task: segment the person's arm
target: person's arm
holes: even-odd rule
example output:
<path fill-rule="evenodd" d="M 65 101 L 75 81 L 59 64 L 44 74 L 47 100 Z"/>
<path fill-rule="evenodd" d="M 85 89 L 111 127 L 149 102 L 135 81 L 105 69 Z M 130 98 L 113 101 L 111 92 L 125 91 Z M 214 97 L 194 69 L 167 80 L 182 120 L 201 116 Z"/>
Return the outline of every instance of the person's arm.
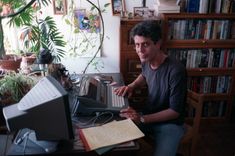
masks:
<path fill-rule="evenodd" d="M 133 82 L 126 86 L 122 86 L 116 89 L 115 88 L 115 93 L 120 96 L 125 96 L 128 92 L 128 97 L 130 97 L 131 96 L 134 89 L 142 86 L 146 84 L 145 79 L 141 73 Z"/>
<path fill-rule="evenodd" d="M 133 82 L 128 85 L 128 87 L 131 87 L 133 89 L 144 86 L 146 83 L 145 79 L 141 73 Z"/>
<path fill-rule="evenodd" d="M 144 121 L 144 123 L 162 122 L 170 120 L 175 119 L 179 116 L 179 113 L 170 108 L 166 109 L 159 112 L 151 114 L 143 115 L 142 118 Z"/>
<path fill-rule="evenodd" d="M 144 115 L 142 115 L 135 111 L 133 108 L 129 107 L 126 109 L 121 110 L 120 115 L 122 117 L 129 118 L 133 120 L 133 121 L 137 123 L 141 123 L 141 122 L 145 124 L 145 123 L 149 123 L 160 122 L 171 120 L 177 118 L 179 115 L 179 113 L 170 108 L 156 113 Z"/>

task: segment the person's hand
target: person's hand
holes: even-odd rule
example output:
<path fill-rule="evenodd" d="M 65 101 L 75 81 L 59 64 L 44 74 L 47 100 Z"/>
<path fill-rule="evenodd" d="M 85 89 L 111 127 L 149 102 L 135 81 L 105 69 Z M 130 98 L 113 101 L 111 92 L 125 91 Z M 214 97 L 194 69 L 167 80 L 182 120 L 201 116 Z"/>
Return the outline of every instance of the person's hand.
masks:
<path fill-rule="evenodd" d="M 115 95 L 121 96 L 125 96 L 127 93 L 129 98 L 130 96 L 131 98 L 133 91 L 133 89 L 129 86 L 122 86 L 117 88 L 113 91 L 117 94 Z"/>
<path fill-rule="evenodd" d="M 127 108 L 121 110 L 119 116 L 120 114 L 120 117 L 126 118 L 130 118 L 132 120 L 136 123 L 140 123 L 140 117 L 141 117 L 139 113 L 135 112 L 137 111 L 135 110 L 131 107 L 127 107 Z"/>

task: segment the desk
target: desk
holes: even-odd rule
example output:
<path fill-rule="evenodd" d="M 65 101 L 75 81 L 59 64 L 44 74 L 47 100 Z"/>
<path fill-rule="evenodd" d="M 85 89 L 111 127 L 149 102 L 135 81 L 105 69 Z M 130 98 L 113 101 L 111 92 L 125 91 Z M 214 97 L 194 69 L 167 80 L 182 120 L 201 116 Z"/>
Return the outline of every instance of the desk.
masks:
<path fill-rule="evenodd" d="M 7 147 L 3 149 L 5 151 L 2 153 L 6 153 L 9 155 L 33 155 L 31 154 L 38 155 L 44 155 L 45 153 L 42 148 L 38 147 L 40 146 L 36 146 L 29 140 L 25 149 L 24 151 L 24 142 L 21 143 L 23 144 L 17 145 L 12 141 L 12 139 L 9 140 L 8 138 L 13 138 L 13 134 L 9 134 L 2 137 L 2 141 L 8 144 L 10 143 L 12 145 Z M 61 141 L 59 144 L 56 152 L 50 153 L 52 155 L 78 155 L 79 152 L 79 155 L 98 155 L 97 153 L 93 151 L 87 152 L 83 149 L 85 148 L 74 148 L 77 146 L 74 146 L 77 141 L 79 140 L 78 136 L 75 132 L 75 136 L 77 136 L 74 140 Z M 139 148 L 138 143 L 135 142 L 134 146 L 121 147 L 117 147 L 106 153 L 105 155 L 123 155 L 130 154 L 135 155 L 135 153 Z M 121 78 L 119 74 L 115 73 L 116 74 L 112 74 L 114 81 L 121 82 L 122 79 Z M 25 131 L 23 131 L 19 133 L 19 138 L 25 134 Z M 75 125 L 74 128 L 75 129 L 76 129 Z M 25 150 L 25 154 L 24 152 Z"/>
<path fill-rule="evenodd" d="M 76 130 L 74 134 L 76 139 L 72 140 L 67 140 L 61 141 L 58 145 L 57 151 L 49 154 L 52 155 L 67 155 L 65 156 L 72 155 L 80 155 L 97 156 L 98 154 L 94 151 L 92 151 L 86 152 L 84 148 L 81 144 L 81 140 L 77 137 L 79 137 L 77 132 Z M 24 155 L 24 144 L 26 140 L 23 141 L 20 145 L 16 145 L 13 140 L 13 134 L 10 134 L 6 135 L 2 135 L 0 138 L 1 147 L 1 151 L 2 155 Z M 136 155 L 136 153 L 139 149 L 139 143 L 135 141 L 134 141 L 132 146 L 128 146 L 116 147 L 113 149 L 104 154 L 105 155 L 109 156 L 122 155 Z M 28 139 L 27 144 L 27 145 L 25 149 L 25 155 L 44 155 L 45 153 L 42 148 L 39 147 L 34 144 L 29 140 Z M 26 131 L 24 130 L 23 130 L 19 132 L 19 136 L 17 135 L 16 140 L 17 140 L 24 135 Z"/>
<path fill-rule="evenodd" d="M 65 142 L 61 142 L 58 147 L 58 151 L 55 152 L 50 154 L 51 155 L 63 155 L 70 156 L 68 155 L 91 156 L 95 156 L 99 155 L 97 153 L 93 151 L 87 152 L 83 150 L 77 150 L 73 149 L 73 142 L 71 141 L 63 141 Z M 0 154 L 1 156 L 8 155 L 23 155 L 23 153 L 15 153 L 11 151 L 12 146 L 12 142 L 13 136 L 12 134 L 0 135 L 0 145 L 1 143 L 0 150 Z M 131 155 L 135 155 L 139 148 L 139 144 L 137 142 L 136 146 L 131 148 L 132 147 L 124 148 L 126 147 L 120 148 L 116 148 L 104 154 L 104 156 L 110 156 Z M 41 155 L 40 154 L 37 154 L 37 155 Z M 45 154 L 41 154 L 42 155 L 44 155 Z"/>
<path fill-rule="evenodd" d="M 67 156 L 71 155 L 88 156 L 98 156 L 98 155 L 95 151 L 91 151 L 87 152 L 83 149 L 76 149 L 78 150 L 73 149 L 73 141 L 63 141 L 58 145 L 58 149 L 56 152 L 48 154 L 51 155 L 63 155 Z M 0 135 L 0 141 L 1 145 L 0 150 L 0 155 L 12 155 L 10 156 L 17 155 L 23 155 L 23 152 L 14 152 L 12 148 L 15 148 L 12 146 L 16 146 L 12 144 L 13 135 L 11 134 L 7 135 Z M 104 154 L 102 155 L 107 156 L 111 156 L 130 155 L 136 155 L 136 152 L 137 154 L 139 147 L 139 145 L 136 141 L 136 145 L 133 147 L 118 147 L 111 150 Z M 44 154 L 33 154 L 36 155 L 46 155 Z M 25 154 L 28 155 L 32 155 L 30 154 Z"/>
<path fill-rule="evenodd" d="M 13 137 L 13 135 L 6 135 L 8 134 L 4 135 L 1 134 L 0 137 L 0 155 L 2 156 L 6 155 L 7 152 L 11 145 Z"/>

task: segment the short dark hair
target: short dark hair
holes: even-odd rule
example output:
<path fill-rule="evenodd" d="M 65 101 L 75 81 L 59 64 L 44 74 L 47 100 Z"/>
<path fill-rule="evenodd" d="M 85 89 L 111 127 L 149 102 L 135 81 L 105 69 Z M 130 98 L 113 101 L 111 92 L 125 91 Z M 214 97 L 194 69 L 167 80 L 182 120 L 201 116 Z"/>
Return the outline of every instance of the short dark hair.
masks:
<path fill-rule="evenodd" d="M 142 36 L 148 38 L 149 38 L 155 43 L 161 39 L 161 28 L 159 24 L 159 21 L 149 20 L 145 21 L 144 21 L 137 24 L 132 28 L 131 33 L 131 37 L 134 38 L 134 36 L 139 35 L 137 36 Z"/>

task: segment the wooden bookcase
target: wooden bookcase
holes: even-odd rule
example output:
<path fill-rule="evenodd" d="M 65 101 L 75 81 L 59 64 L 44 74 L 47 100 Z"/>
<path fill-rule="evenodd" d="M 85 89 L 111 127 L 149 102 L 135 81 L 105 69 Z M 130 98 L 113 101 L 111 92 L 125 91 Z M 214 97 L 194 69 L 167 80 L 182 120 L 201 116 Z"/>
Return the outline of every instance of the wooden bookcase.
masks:
<path fill-rule="evenodd" d="M 125 84 L 128 84 L 132 82 L 138 76 L 141 71 L 141 64 L 138 56 L 134 48 L 134 43 L 132 39 L 131 40 L 130 32 L 133 27 L 138 23 L 144 20 L 145 19 L 137 18 L 130 19 L 126 18 L 121 18 L 120 25 L 120 61 L 120 72 L 122 73 L 124 80 Z M 132 106 L 137 108 L 137 109 L 141 107 L 141 105 L 145 102 L 147 95 L 147 87 L 143 87 L 143 88 L 135 90 L 134 94 L 133 95 L 130 99 L 129 101 Z M 152 20 L 160 20 L 156 18 L 155 18 Z"/>
<path fill-rule="evenodd" d="M 175 14 L 167 13 L 161 15 L 163 30 L 163 50 L 167 51 L 169 55 L 175 57 L 185 63 L 188 73 L 188 86 L 189 92 L 188 96 L 198 102 L 198 104 L 203 105 L 202 116 L 203 121 L 227 121 L 231 118 L 231 113 L 235 92 L 235 42 L 234 34 L 235 26 L 235 14 L 209 14 L 187 13 L 183 13 Z"/>

